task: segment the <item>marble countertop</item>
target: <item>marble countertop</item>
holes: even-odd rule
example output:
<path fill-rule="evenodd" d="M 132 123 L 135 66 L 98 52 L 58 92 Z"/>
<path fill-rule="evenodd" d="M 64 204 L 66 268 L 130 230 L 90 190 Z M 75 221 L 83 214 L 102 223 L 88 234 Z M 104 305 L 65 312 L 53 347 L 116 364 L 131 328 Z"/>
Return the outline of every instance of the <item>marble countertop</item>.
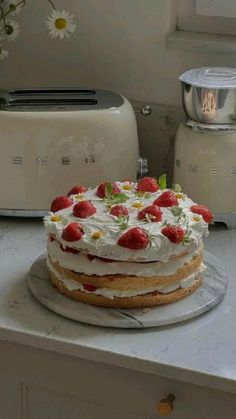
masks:
<path fill-rule="evenodd" d="M 140 330 L 111 329 L 85 325 L 60 317 L 38 303 L 33 297 L 28 289 L 26 280 L 29 269 L 34 260 L 45 250 L 45 237 L 41 220 L 5 218 L 0 217 L 0 339 L 4 341 L 13 342 L 47 350 L 54 351 L 96 361 L 176 379 L 183 381 L 236 393 L 236 335 L 235 330 L 236 308 L 236 285 L 235 281 L 236 263 L 236 230 L 228 230 L 222 225 L 212 227 L 210 235 L 206 242 L 206 248 L 223 263 L 229 275 L 229 287 L 225 298 L 220 304 L 205 314 L 197 318 L 181 324 L 171 326 Z"/>

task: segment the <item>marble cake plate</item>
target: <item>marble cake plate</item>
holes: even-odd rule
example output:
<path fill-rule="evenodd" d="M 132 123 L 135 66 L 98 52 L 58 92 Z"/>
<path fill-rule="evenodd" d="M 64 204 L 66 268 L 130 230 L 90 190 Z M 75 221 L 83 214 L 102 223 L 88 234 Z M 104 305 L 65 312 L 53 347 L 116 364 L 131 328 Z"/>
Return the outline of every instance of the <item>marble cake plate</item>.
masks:
<path fill-rule="evenodd" d="M 81 322 L 94 325 L 118 328 L 142 328 L 167 325 L 187 320 L 200 315 L 210 309 L 221 301 L 227 289 L 228 279 L 225 270 L 215 257 L 206 251 L 204 261 L 207 266 L 204 276 L 203 285 L 198 288 L 192 295 L 178 302 L 152 308 L 148 309 L 118 309 L 95 307 L 79 302 L 73 300 L 60 294 L 57 289 L 52 286 L 49 280 L 46 263 L 46 254 L 42 254 L 33 264 L 30 270 L 28 281 L 29 288 L 36 299 L 42 304 L 51 310 L 67 318 Z"/>

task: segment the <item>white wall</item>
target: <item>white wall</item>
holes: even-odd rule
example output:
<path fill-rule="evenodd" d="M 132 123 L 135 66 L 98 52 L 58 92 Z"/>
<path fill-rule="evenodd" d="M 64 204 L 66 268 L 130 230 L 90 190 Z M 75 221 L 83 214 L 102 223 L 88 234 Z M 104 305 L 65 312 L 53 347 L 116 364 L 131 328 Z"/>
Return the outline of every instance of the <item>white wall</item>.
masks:
<path fill-rule="evenodd" d="M 74 14 L 78 26 L 75 35 L 62 41 L 52 39 L 48 35 L 45 23 L 46 15 L 52 12 L 46 0 L 26 0 L 27 4 L 17 19 L 21 25 L 21 36 L 10 45 L 10 59 L 0 63 L 0 87 L 47 86 L 85 86 L 105 88 L 117 91 L 128 97 L 133 102 L 153 103 L 153 114 L 147 118 L 137 114 L 141 156 L 148 157 L 150 174 L 157 175 L 166 172 L 171 176 L 173 166 L 174 140 L 177 126 L 184 117 L 182 111 L 170 106 L 181 106 L 180 88 L 178 78 L 180 74 L 189 68 L 207 65 L 225 65 L 236 66 L 234 55 L 204 54 L 186 51 L 167 50 L 165 44 L 166 36 L 175 23 L 175 14 L 170 12 L 174 9 L 177 0 L 54 0 L 58 8 L 69 10 Z M 156 104 L 168 105 L 160 106 Z"/>
<path fill-rule="evenodd" d="M 45 24 L 45 18 L 51 11 L 50 7 L 46 0 L 27 0 L 27 5 L 17 19 L 21 25 L 21 35 L 15 42 L 10 44 L 10 59 L 0 63 L 0 86 L 15 86 L 77 85 L 101 87 L 115 90 L 135 101 L 146 101 L 154 103 L 172 105 L 180 105 L 180 92 L 178 80 L 178 75 L 190 67 L 221 64 L 235 66 L 235 60 L 234 56 L 199 54 L 195 52 L 189 52 L 167 50 L 165 46 L 165 39 L 170 27 L 170 7 L 175 5 L 176 0 L 55 0 L 58 9 L 70 10 L 75 16 L 78 26 L 76 34 L 68 39 L 61 41 L 52 39 L 48 36 Z"/>

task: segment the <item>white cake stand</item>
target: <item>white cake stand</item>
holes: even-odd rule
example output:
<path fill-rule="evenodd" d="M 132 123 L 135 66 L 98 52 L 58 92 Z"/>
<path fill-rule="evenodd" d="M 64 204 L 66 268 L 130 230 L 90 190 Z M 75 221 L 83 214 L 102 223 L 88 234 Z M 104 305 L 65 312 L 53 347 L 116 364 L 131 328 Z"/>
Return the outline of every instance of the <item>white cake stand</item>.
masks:
<path fill-rule="evenodd" d="M 167 325 L 183 321 L 198 316 L 212 308 L 221 301 L 227 289 L 228 279 L 225 270 L 214 256 L 207 252 L 205 252 L 204 262 L 207 266 L 204 276 L 203 285 L 198 288 L 192 295 L 178 302 L 152 308 L 148 309 L 117 309 L 97 307 L 78 302 L 60 294 L 58 290 L 52 286 L 49 277 L 46 264 L 46 254 L 42 254 L 33 264 L 30 270 L 28 281 L 29 288 L 36 299 L 42 304 L 51 310 L 67 318 L 93 325 L 120 328 L 142 328 Z"/>

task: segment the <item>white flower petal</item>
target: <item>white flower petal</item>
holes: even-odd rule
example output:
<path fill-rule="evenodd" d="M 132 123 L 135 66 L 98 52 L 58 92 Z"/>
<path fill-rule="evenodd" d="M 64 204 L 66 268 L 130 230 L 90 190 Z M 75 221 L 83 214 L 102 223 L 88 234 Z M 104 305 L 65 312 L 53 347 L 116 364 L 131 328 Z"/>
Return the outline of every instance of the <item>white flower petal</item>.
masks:
<path fill-rule="evenodd" d="M 4 60 L 4 59 L 8 58 L 9 54 L 9 52 L 5 50 L 0 49 L 0 60 Z"/>
<path fill-rule="evenodd" d="M 11 26 L 13 30 L 13 31 L 11 34 L 7 34 L 6 32 L 6 39 L 9 41 L 14 41 L 18 36 L 20 32 L 20 28 L 18 23 L 14 20 L 11 20 L 11 21 L 6 24 L 10 26 Z"/>
<path fill-rule="evenodd" d="M 46 22 L 45 22 L 47 27 L 49 31 L 49 35 L 53 37 L 54 38 L 58 38 L 61 40 L 65 38 L 65 37 L 68 38 L 70 33 L 74 33 L 76 29 L 76 25 L 73 22 L 74 15 L 71 14 L 71 13 L 64 10 L 61 11 L 53 10 L 50 16 L 49 15 Z M 65 27 L 63 28 L 58 28 L 56 25 L 56 20 L 61 19 L 65 20 Z"/>

